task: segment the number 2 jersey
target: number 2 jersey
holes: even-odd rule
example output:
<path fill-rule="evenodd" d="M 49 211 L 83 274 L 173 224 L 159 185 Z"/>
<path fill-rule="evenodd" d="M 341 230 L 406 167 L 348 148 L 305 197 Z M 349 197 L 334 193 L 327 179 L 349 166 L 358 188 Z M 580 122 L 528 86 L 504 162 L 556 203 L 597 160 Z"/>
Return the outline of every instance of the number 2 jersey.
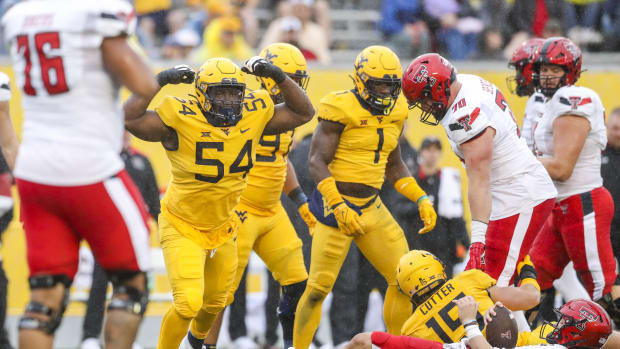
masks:
<path fill-rule="evenodd" d="M 458 317 L 458 310 L 453 300 L 472 295 L 480 304 L 477 317 L 478 323 L 484 325 L 482 316 L 495 304 L 486 290 L 496 284 L 496 280 L 482 271 L 473 269 L 462 273 L 444 283 L 440 288 L 423 303 L 417 307 L 412 315 L 404 324 L 401 330 L 401 335 L 427 339 L 443 343 L 459 342 L 465 335 L 465 331 Z"/>
<path fill-rule="evenodd" d="M 194 96 L 188 95 L 181 98 L 168 96 L 156 110 L 162 121 L 177 132 L 177 146 L 165 148 L 172 167 L 172 177 L 171 182 L 162 201 L 162 211 L 180 233 L 207 249 L 216 248 L 234 236 L 234 229 L 228 229 L 233 215 L 233 209 L 238 204 L 241 194 L 246 187 L 248 173 L 252 167 L 255 160 L 257 146 L 266 125 L 271 119 L 274 113 L 274 104 L 266 91 L 259 90 L 251 92 L 247 91 L 243 105 L 243 116 L 236 126 L 230 127 L 215 127 L 207 121 Z"/>
<path fill-rule="evenodd" d="M 521 137 L 513 115 L 501 91 L 491 83 L 475 75 L 458 74 L 457 79 L 462 85 L 452 105 L 448 107 L 447 112 L 440 122 L 446 131 L 453 150 L 459 158 L 464 159 L 460 146 L 464 143 L 474 139 L 490 126 L 495 130 L 490 178 L 490 188 L 492 199 L 491 220 L 496 220 L 514 215 L 522 211 L 526 207 L 533 207 L 546 200 L 555 197 L 557 193 L 547 172 L 540 162 L 536 159 Z"/>
<path fill-rule="evenodd" d="M 48 185 L 82 185 L 98 182 L 122 170 L 123 162 L 120 157 L 124 120 L 119 101 L 119 87 L 105 70 L 103 65 L 101 45 L 105 38 L 131 35 L 135 27 L 135 16 L 130 4 L 120 0 L 97 1 L 93 0 L 31 0 L 17 3 L 6 12 L 2 19 L 5 42 L 9 43 L 17 84 L 22 91 L 24 118 L 22 139 L 15 170 L 15 177 Z"/>
<path fill-rule="evenodd" d="M 408 114 L 408 106 L 402 93 L 398 98 L 392 111 L 387 115 L 374 115 L 362 106 L 362 101 L 352 90 L 330 92 L 321 99 L 318 114 L 319 119 L 338 123 L 344 126 L 334 157 L 328 167 L 336 181 L 344 182 L 361 183 L 375 188 L 380 189 L 385 180 L 384 175 L 389 154 L 396 148 L 403 126 Z"/>

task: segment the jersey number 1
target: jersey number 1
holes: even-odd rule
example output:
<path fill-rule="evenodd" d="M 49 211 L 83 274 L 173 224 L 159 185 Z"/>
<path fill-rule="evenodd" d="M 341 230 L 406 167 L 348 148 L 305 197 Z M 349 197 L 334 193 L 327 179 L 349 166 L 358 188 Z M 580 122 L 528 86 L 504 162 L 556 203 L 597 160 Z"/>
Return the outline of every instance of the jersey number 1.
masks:
<path fill-rule="evenodd" d="M 42 32 L 34 35 L 34 43 L 41 71 L 41 78 L 46 91 L 51 95 L 65 93 L 69 90 L 66 80 L 62 56 L 48 56 L 44 50 L 46 46 L 52 49 L 60 49 L 60 37 L 58 32 Z M 29 39 L 28 35 L 20 35 L 16 37 L 18 51 L 22 54 L 26 64 L 24 71 L 25 77 L 23 89 L 26 94 L 32 96 L 38 95 L 32 84 L 31 76 L 32 60 Z M 50 80 L 50 71 L 54 70 L 55 81 Z"/>

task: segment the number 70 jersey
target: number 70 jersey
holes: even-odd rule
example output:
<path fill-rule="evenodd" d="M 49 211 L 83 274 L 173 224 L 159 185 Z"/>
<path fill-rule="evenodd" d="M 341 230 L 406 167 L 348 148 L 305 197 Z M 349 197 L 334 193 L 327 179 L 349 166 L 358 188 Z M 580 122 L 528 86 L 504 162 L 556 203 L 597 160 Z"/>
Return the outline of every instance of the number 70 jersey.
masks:
<path fill-rule="evenodd" d="M 400 335 L 404 335 L 447 343 L 459 342 L 465 335 L 465 331 L 459 320 L 457 307 L 453 300 L 468 296 L 474 297 L 479 304 L 477 320 L 481 329 L 485 332 L 483 316 L 494 304 L 488 293 L 487 289 L 495 285 L 497 281 L 481 270 L 473 269 L 464 272 L 449 280 L 434 293 L 430 298 L 415 309 L 413 315 L 404 323 Z"/>
<path fill-rule="evenodd" d="M 77 185 L 93 183 L 113 175 L 124 167 L 119 155 L 122 146 L 123 116 L 119 102 L 119 87 L 103 67 L 101 44 L 105 38 L 132 35 L 135 25 L 135 17 L 131 4 L 120 0 L 59 0 L 49 1 L 33 0 L 18 3 L 9 9 L 2 18 L 4 38 L 9 45 L 18 87 L 22 92 L 24 114 L 23 137 L 15 172 L 17 177 L 45 184 L 56 185 Z"/>

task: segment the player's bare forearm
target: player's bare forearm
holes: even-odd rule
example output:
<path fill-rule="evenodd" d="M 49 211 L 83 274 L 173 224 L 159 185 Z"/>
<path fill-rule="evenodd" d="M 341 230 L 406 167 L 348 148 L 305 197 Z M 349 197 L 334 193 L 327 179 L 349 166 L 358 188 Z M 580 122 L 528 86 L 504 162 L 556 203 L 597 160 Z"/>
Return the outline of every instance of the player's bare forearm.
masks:
<path fill-rule="evenodd" d="M 583 117 L 575 115 L 564 115 L 556 119 L 553 123 L 553 139 L 554 149 L 563 151 L 555 151 L 554 157 L 548 158 L 539 158 L 539 159 L 549 174 L 552 179 L 559 181 L 567 181 L 571 176 L 584 144 L 590 129 L 589 121 Z"/>
<path fill-rule="evenodd" d="M 289 160 L 287 163 L 287 170 L 285 182 L 283 188 L 284 193 L 287 195 L 294 189 L 299 187 L 299 183 L 297 179 L 295 170 L 291 162 Z"/>
<path fill-rule="evenodd" d="M 308 97 L 302 88 L 289 77 L 287 76 L 285 80 L 278 85 L 285 102 L 275 106 L 274 115 L 265 128 L 263 133 L 270 135 L 286 132 L 310 121 L 314 115 L 315 111 Z"/>
<path fill-rule="evenodd" d="M 400 179 L 406 177 L 411 177 L 411 173 L 403 161 L 401 155 L 400 146 L 398 145 L 389 155 L 386 167 L 386 176 L 390 183 L 394 184 Z"/>
<path fill-rule="evenodd" d="M 0 102 L 0 144 L 2 148 L 2 153 L 10 170 L 13 171 L 18 150 L 19 144 L 12 122 L 9 111 L 9 101 Z"/>
<path fill-rule="evenodd" d="M 471 219 L 485 223 L 489 221 L 491 210 L 490 176 L 493 150 L 493 139 L 495 132 L 492 128 L 487 128 L 481 135 L 471 140 L 460 145 L 460 147 L 464 155 L 464 161 L 469 182 L 468 199 L 471 211 Z"/>
<path fill-rule="evenodd" d="M 616 331 L 613 331 L 606 342 L 603 346 L 602 349 L 620 349 L 620 332 Z"/>
<path fill-rule="evenodd" d="M 278 85 L 284 99 L 284 105 L 299 117 L 302 124 L 311 120 L 315 113 L 314 107 L 303 89 L 294 81 L 289 76 L 283 82 Z"/>
<path fill-rule="evenodd" d="M 328 164 L 333 160 L 339 143 L 341 133 L 344 128 L 344 125 L 332 121 L 320 120 L 318 125 L 313 135 L 309 156 L 309 171 L 314 180 L 317 184 L 327 177 L 331 177 L 332 175 L 328 168 Z"/>
<path fill-rule="evenodd" d="M 158 142 L 165 141 L 172 134 L 172 129 L 165 125 L 156 112 L 151 110 L 146 110 L 145 102 L 139 97 L 132 95 L 125 103 L 124 107 L 125 113 L 125 128 L 135 136 L 145 141 Z"/>
<path fill-rule="evenodd" d="M 540 300 L 540 292 L 532 284 L 523 284 L 518 287 L 502 287 L 494 286 L 488 289 L 488 292 L 491 298 L 495 302 L 501 302 L 504 306 L 513 311 L 524 310 L 528 310 L 539 304 Z"/>

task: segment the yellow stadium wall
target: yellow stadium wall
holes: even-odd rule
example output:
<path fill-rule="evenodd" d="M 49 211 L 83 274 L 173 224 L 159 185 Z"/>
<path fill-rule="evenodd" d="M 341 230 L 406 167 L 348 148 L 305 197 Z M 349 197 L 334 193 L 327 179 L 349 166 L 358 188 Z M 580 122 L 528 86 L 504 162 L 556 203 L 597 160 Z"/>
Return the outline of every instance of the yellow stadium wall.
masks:
<path fill-rule="evenodd" d="M 19 215 L 16 210 L 15 220 L 3 237 L 2 252 L 4 259 L 4 266 L 8 273 L 9 282 L 9 313 L 18 314 L 23 310 L 28 298 L 27 273 L 27 266 L 25 254 L 25 243 L 21 226 L 18 219 Z M 441 161 L 441 166 L 450 166 L 460 169 L 464 180 L 463 197 L 466 198 L 467 182 L 464 170 L 459 160 L 451 151 L 443 130 L 440 126 L 433 127 L 418 122 L 418 111 L 411 111 L 406 134 L 415 147 L 419 147 L 423 138 L 428 135 L 434 135 L 441 138 L 444 146 L 444 151 Z M 308 88 L 309 96 L 316 107 L 321 97 L 330 91 L 351 88 L 353 83 L 349 77 L 350 72 L 342 70 L 318 70 L 310 72 L 311 77 Z M 620 106 L 617 95 L 620 90 L 620 72 L 586 72 L 578 84 L 592 88 L 599 93 L 607 110 Z M 147 155 L 151 160 L 160 186 L 165 187 L 170 178 L 170 168 L 163 149 L 159 144 L 145 142 L 135 139 L 133 143 L 135 147 Z M 507 90 L 505 80 L 509 72 L 471 72 L 479 75 L 493 83 L 506 92 L 505 95 L 520 125 L 526 100 L 510 94 Z M 13 97 L 11 101 L 11 111 L 16 131 L 21 134 L 22 115 L 20 89 L 16 85 L 11 67 L 0 67 L 0 71 L 6 72 L 11 78 Z M 191 92 L 190 85 L 165 87 L 152 103 L 156 105 L 166 94 L 179 94 Z M 309 133 L 316 124 L 316 119 L 308 126 L 304 126 L 297 134 L 301 135 Z M 251 81 L 249 85 L 254 88 L 258 86 L 250 76 Z M 153 244 L 157 243 L 156 234 L 153 234 Z M 466 204 L 466 217 L 469 217 L 469 209 Z M 82 308 L 76 304 L 78 311 Z M 460 72 L 468 72 L 461 68 Z M 149 307 L 149 313 L 154 308 Z"/>

